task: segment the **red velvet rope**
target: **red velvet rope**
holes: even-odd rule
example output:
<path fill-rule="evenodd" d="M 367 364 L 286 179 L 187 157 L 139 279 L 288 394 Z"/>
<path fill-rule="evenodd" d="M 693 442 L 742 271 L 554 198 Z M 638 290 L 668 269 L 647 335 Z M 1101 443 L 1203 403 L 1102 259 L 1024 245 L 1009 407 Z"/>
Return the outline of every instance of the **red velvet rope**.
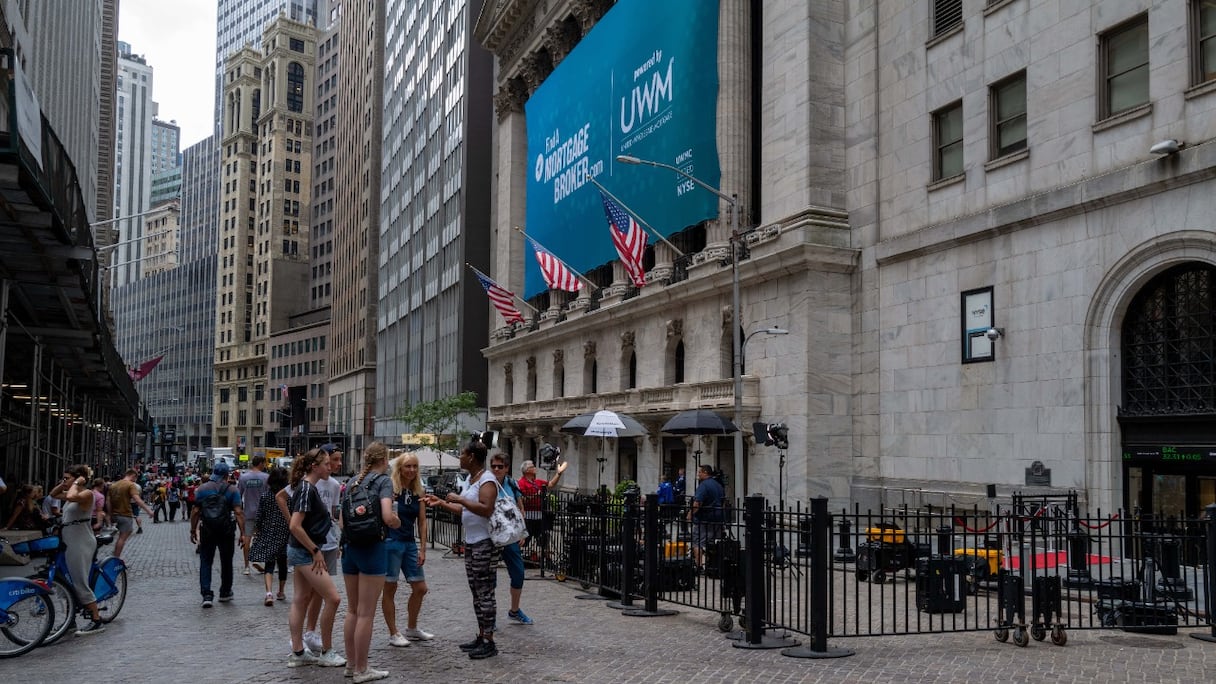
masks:
<path fill-rule="evenodd" d="M 1102 529 L 1112 524 L 1115 520 L 1119 518 L 1121 514 L 1115 513 L 1107 521 L 1098 525 L 1091 525 L 1082 520 L 1077 521 L 1079 525 L 1088 529 Z"/>
<path fill-rule="evenodd" d="M 980 534 L 985 533 L 998 525 L 1000 521 L 1000 519 L 995 520 L 992 524 L 984 528 L 980 529 L 973 528 L 967 525 L 962 517 L 955 517 L 954 520 L 955 524 L 961 527 L 968 532 L 975 534 Z"/>

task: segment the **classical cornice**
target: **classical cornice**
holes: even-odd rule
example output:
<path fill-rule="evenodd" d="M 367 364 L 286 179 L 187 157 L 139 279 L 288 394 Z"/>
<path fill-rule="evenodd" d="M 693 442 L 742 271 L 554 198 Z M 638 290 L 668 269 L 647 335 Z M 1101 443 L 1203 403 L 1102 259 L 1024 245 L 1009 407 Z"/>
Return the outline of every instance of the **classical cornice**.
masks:
<path fill-rule="evenodd" d="M 497 53 L 517 30 L 524 19 L 531 19 L 537 6 L 542 0 L 489 0 L 485 4 L 474 28 L 474 39 L 490 51 Z"/>

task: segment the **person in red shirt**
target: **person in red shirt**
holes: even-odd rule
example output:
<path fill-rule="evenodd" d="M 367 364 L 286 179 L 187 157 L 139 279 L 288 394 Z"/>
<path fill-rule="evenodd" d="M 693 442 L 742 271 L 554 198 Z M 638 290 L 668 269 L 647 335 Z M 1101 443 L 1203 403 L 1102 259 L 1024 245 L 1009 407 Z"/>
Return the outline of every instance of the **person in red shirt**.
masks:
<path fill-rule="evenodd" d="M 521 478 L 515 481 L 522 495 L 525 522 L 529 537 L 542 549 L 547 548 L 547 534 L 550 526 L 544 515 L 544 494 L 551 488 L 556 488 L 557 484 L 569 464 L 565 460 L 558 465 L 552 480 L 548 481 L 536 477 L 537 469 L 534 461 L 526 460 L 521 465 Z"/>
<path fill-rule="evenodd" d="M 193 508 L 195 504 L 195 496 L 198 485 L 197 481 L 193 476 L 187 479 L 187 485 L 185 489 L 186 493 L 186 506 L 184 514 L 185 519 L 189 519 Z"/>

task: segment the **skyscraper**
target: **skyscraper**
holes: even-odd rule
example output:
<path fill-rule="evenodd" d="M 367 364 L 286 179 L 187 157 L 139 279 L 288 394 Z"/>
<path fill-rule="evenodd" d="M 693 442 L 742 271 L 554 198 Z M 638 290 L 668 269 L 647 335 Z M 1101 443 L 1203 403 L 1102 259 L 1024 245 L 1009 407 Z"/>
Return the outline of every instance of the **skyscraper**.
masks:
<path fill-rule="evenodd" d="M 316 32 L 314 27 L 280 16 L 267 27 L 259 50 L 244 46 L 225 60 L 221 144 L 221 202 L 214 375 L 216 394 L 213 433 L 217 445 L 248 449 L 265 447 L 269 342 L 272 334 L 289 328 L 291 317 L 306 310 L 309 267 L 308 211 L 311 192 L 315 42 Z M 277 386 L 272 400 L 280 399 Z"/>
<path fill-rule="evenodd" d="M 152 128 L 158 105 L 152 100 L 153 70 L 142 56 L 133 53 L 129 44 L 119 41 L 118 65 L 114 183 L 114 209 L 116 217 L 134 216 L 148 210 L 151 196 Z M 116 222 L 118 243 L 111 270 L 111 286 L 116 289 L 133 282 L 138 276 L 138 262 L 141 252 L 139 240 L 142 223 L 135 218 Z M 113 305 L 117 317 L 123 305 L 119 300 L 120 294 L 115 291 Z M 131 350 L 125 348 L 119 331 L 119 349 L 124 354 Z"/>
<path fill-rule="evenodd" d="M 152 123 L 151 136 L 151 172 L 154 176 L 170 169 L 178 167 L 181 163 L 180 142 L 180 130 L 175 120 L 167 122 L 155 118 Z"/>
<path fill-rule="evenodd" d="M 386 11 L 383 128 L 378 273 L 377 338 L 376 435 L 392 439 L 409 430 L 391 418 L 402 405 L 450 396 L 464 390 L 476 391 L 485 402 L 486 366 L 479 349 L 487 343 L 488 319 L 485 293 L 466 269 L 465 261 L 484 268 L 489 257 L 491 89 L 492 67 L 490 55 L 472 42 L 472 26 L 481 12 L 482 0 L 389 0 Z"/>

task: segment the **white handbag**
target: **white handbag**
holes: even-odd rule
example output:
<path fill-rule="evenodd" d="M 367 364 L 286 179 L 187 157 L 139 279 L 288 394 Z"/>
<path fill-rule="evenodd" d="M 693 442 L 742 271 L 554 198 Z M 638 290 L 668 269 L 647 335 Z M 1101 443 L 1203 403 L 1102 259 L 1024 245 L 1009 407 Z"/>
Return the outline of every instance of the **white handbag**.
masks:
<path fill-rule="evenodd" d="M 496 481 L 499 493 L 489 520 L 490 537 L 496 546 L 506 546 L 520 541 L 527 536 L 526 525 L 522 514 L 511 496 L 502 496 L 504 489 L 501 484 Z"/>

